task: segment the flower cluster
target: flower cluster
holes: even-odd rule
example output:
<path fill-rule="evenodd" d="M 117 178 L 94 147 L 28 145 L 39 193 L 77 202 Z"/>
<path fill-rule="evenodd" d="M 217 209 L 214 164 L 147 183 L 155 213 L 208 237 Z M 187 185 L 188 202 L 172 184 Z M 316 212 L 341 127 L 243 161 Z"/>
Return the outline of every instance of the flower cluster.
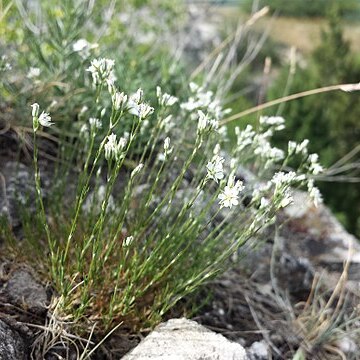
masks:
<path fill-rule="evenodd" d="M 280 149 L 271 146 L 269 139 L 270 135 L 267 131 L 264 133 L 256 134 L 253 139 L 253 145 L 255 146 L 254 153 L 255 155 L 259 155 L 262 158 L 266 160 L 265 169 L 269 167 L 271 163 L 277 162 L 284 159 L 284 152 Z"/>
<path fill-rule="evenodd" d="M 289 141 L 288 144 L 288 155 L 297 154 L 307 155 L 308 153 L 307 147 L 309 143 L 309 141 L 308 139 L 304 139 L 301 143 L 297 144 L 297 143 L 293 141 Z"/>
<path fill-rule="evenodd" d="M 214 156 L 211 161 L 208 162 L 206 166 L 207 170 L 207 176 L 209 179 L 213 179 L 216 183 L 220 180 L 224 178 L 223 168 L 224 158 L 217 155 L 214 155 Z"/>
<path fill-rule="evenodd" d="M 117 111 L 121 109 L 125 104 L 126 104 L 128 96 L 122 92 L 114 91 L 114 93 L 112 95 L 112 104 L 115 111 Z"/>
<path fill-rule="evenodd" d="M 30 67 L 29 72 L 28 70 L 27 76 L 29 79 L 33 79 L 39 77 L 40 75 L 40 69 L 36 67 Z"/>
<path fill-rule="evenodd" d="M 178 98 L 169 94 L 165 93 L 162 93 L 161 87 L 157 86 L 156 91 L 159 104 L 160 105 L 166 107 L 170 107 L 174 105 L 174 104 L 178 102 Z"/>
<path fill-rule="evenodd" d="M 135 93 L 130 96 L 126 107 L 128 112 L 133 115 L 138 117 L 141 120 L 143 120 L 154 112 L 154 108 L 147 104 L 142 102 L 143 97 L 143 93 L 142 89 L 138 89 L 136 93 Z"/>
<path fill-rule="evenodd" d="M 271 117 L 265 116 L 260 116 L 259 122 L 262 127 L 266 127 L 264 126 L 270 127 L 274 130 L 276 131 L 280 131 L 286 128 L 284 124 L 285 122 L 284 118 L 283 118 L 279 116 L 269 116 Z"/>
<path fill-rule="evenodd" d="M 121 137 L 118 142 L 117 139 L 116 135 L 112 133 L 112 134 L 107 137 L 107 141 L 104 147 L 105 153 L 105 157 L 107 160 L 111 160 L 115 159 L 117 162 L 125 156 L 125 151 L 127 143 L 127 142 L 126 138 L 122 137 Z"/>
<path fill-rule="evenodd" d="M 91 73 L 93 81 L 93 84 L 96 86 L 106 83 L 111 85 L 115 82 L 116 78 L 113 70 L 115 65 L 115 61 L 110 59 L 102 58 L 98 59 L 95 59 L 91 61 L 91 66 L 86 70 Z"/>
<path fill-rule="evenodd" d="M 244 130 L 240 130 L 237 126 L 235 129 L 235 133 L 237 137 L 237 142 L 236 153 L 241 154 L 246 147 L 251 147 L 253 154 L 257 156 L 265 162 L 264 167 L 266 169 L 270 167 L 270 165 L 284 159 L 284 153 L 281 149 L 271 146 L 270 139 L 273 134 L 273 130 L 278 129 L 281 124 L 283 119 L 278 117 L 265 117 L 261 119 L 262 123 L 270 126 L 271 127 L 264 132 L 258 133 L 254 131 L 252 126 L 248 125 Z"/>
<path fill-rule="evenodd" d="M 225 115 L 229 113 L 232 109 L 223 109 L 221 105 L 219 100 L 214 98 L 214 92 L 207 90 L 203 87 L 201 87 L 194 83 L 190 83 L 190 89 L 192 94 L 187 101 L 181 104 L 181 108 L 191 113 L 197 110 L 206 110 L 210 117 L 212 117 L 217 120 L 220 120 Z"/>
<path fill-rule="evenodd" d="M 239 204 L 238 197 L 239 193 L 244 189 L 243 183 L 239 180 L 235 182 L 235 176 L 230 175 L 228 179 L 227 185 L 225 187 L 218 196 L 219 202 L 219 204 L 221 208 L 225 207 L 232 208 L 232 206 L 235 206 Z"/>
<path fill-rule="evenodd" d="M 318 207 L 318 205 L 322 203 L 323 200 L 320 192 L 318 188 L 314 186 L 314 182 L 311 178 L 308 182 L 308 192 L 310 197 L 313 201 L 315 206 Z"/>
<path fill-rule="evenodd" d="M 100 129 L 102 126 L 101 120 L 97 118 L 90 118 L 89 121 L 90 127 L 92 130 L 96 129 Z"/>
<path fill-rule="evenodd" d="M 248 146 L 251 145 L 256 134 L 251 125 L 247 125 L 245 129 L 241 131 L 239 127 L 237 125 L 235 128 L 235 132 L 237 139 L 237 152 L 240 152 Z"/>
<path fill-rule="evenodd" d="M 318 154 L 314 153 L 312 154 L 310 154 L 308 158 L 309 164 L 309 170 L 313 175 L 317 175 L 323 172 L 324 169 L 323 168 L 319 163 L 319 158 Z"/>
<path fill-rule="evenodd" d="M 215 119 L 210 119 L 208 114 L 205 115 L 201 110 L 198 110 L 198 125 L 197 130 L 199 135 L 209 132 L 211 132 L 213 130 L 217 130 L 218 128 L 218 121 Z"/>

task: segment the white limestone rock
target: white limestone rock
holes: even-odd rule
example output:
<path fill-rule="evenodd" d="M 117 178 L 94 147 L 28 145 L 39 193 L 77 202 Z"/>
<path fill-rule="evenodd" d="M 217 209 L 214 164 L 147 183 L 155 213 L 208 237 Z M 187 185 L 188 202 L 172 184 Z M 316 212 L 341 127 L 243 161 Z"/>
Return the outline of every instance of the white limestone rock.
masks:
<path fill-rule="evenodd" d="M 167 360 L 169 359 L 176 360 L 246 360 L 246 353 L 243 347 L 236 343 L 231 342 L 224 337 L 209 330 L 197 323 L 187 319 L 184 318 L 180 319 L 172 319 L 158 326 L 134 349 L 122 358 L 125 360 Z"/>

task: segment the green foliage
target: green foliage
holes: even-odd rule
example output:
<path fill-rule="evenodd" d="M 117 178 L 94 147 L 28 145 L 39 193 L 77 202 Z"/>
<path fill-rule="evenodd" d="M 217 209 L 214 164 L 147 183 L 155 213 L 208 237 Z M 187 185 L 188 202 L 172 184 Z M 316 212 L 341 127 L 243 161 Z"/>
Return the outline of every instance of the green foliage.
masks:
<path fill-rule="evenodd" d="M 347 16 L 357 16 L 354 14 L 359 14 L 360 8 L 359 1 L 355 0 L 285 0 L 261 0 L 258 6 L 269 6 L 271 11 L 280 15 L 286 16 L 303 17 L 312 17 L 325 16 L 328 10 L 334 5 L 338 7 L 341 14 Z M 247 0 L 241 5 L 246 11 L 251 11 L 254 0 Z"/>
<path fill-rule="evenodd" d="M 319 153 L 325 166 L 330 166 L 357 146 L 360 138 L 360 106 L 357 93 L 335 92 L 304 98 L 286 104 L 283 109 L 283 114 L 287 121 L 288 126 L 284 133 L 277 137 L 278 144 L 286 145 L 287 140 L 290 135 L 299 141 L 305 138 L 310 139 L 310 150 Z M 357 83 L 360 79 L 360 63 L 350 49 L 348 42 L 344 40 L 340 21 L 337 10 L 333 9 L 329 15 L 329 29 L 323 32 L 321 45 L 314 51 L 308 65 L 305 69 L 298 69 L 292 80 L 291 93 L 295 93 L 310 89 L 336 84 L 349 83 Z M 336 183 L 323 183 L 319 185 L 325 197 L 325 201 L 330 205 L 335 213 L 339 213 L 341 219 L 345 219 L 344 224 L 352 232 L 360 236 L 360 226 L 359 222 L 360 210 L 360 188 L 358 184 L 346 183 L 346 179 L 340 186 Z M 270 99 L 280 97 L 288 77 L 288 70 L 284 70 L 272 88 L 269 94 Z M 349 177 L 353 177 L 351 166 L 348 171 L 343 174 Z M 351 158 L 349 162 L 357 160 Z"/>

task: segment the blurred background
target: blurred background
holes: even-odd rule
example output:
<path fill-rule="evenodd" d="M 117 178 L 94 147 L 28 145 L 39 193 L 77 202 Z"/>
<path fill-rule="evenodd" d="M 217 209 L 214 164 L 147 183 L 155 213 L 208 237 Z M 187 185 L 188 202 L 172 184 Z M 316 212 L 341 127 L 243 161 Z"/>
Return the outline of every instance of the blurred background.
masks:
<path fill-rule="evenodd" d="M 250 15 L 264 7 L 268 7 L 268 12 L 254 23 L 246 39 L 240 40 L 237 50 L 241 59 L 253 42 L 261 43 L 261 47 L 250 63 L 246 65 L 231 87 L 228 105 L 237 113 L 255 105 L 292 94 L 336 84 L 349 83 L 358 83 L 360 79 L 360 0 L 354 0 L 224 0 L 222 1 L 187 1 L 191 5 L 195 4 L 210 12 L 207 21 L 217 23 L 224 35 L 240 23 L 246 22 Z M 319 153 L 322 164 L 329 169 L 318 183 L 326 202 L 346 228 L 355 235 L 360 236 L 360 186 L 359 181 L 360 155 L 360 102 L 358 93 L 328 92 L 319 95 L 306 97 L 284 103 L 264 111 L 268 115 L 282 115 L 286 120 L 286 130 L 276 137 L 276 146 L 286 148 L 288 139 L 300 140 L 310 139 L 310 151 Z M 260 113 L 256 113 L 232 122 L 231 126 L 244 126 L 248 123 L 254 123 Z"/>

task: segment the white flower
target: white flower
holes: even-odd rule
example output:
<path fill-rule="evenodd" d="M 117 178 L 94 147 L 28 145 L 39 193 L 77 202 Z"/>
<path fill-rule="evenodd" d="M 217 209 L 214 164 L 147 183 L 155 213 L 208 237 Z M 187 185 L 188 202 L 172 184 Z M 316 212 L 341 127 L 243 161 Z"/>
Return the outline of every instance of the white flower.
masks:
<path fill-rule="evenodd" d="M 83 115 L 84 113 L 88 111 L 88 107 L 84 105 L 81 109 L 79 113 L 79 115 Z"/>
<path fill-rule="evenodd" d="M 106 82 L 106 83 L 111 84 L 116 80 L 115 76 L 113 71 L 115 64 L 114 60 L 103 58 L 99 58 L 101 59 L 95 59 L 91 61 L 91 66 L 86 70 L 92 74 L 93 81 L 94 85 L 99 85 Z"/>
<path fill-rule="evenodd" d="M 89 130 L 87 124 L 82 124 L 81 128 L 80 129 L 80 136 L 86 140 L 87 140 L 89 134 L 88 133 Z"/>
<path fill-rule="evenodd" d="M 230 208 L 239 204 L 238 197 L 239 192 L 243 190 L 244 188 L 243 184 L 240 180 L 235 183 L 235 178 L 234 176 L 230 176 L 227 184 L 225 187 L 218 196 L 219 202 L 219 204 L 221 208 L 226 207 Z"/>
<path fill-rule="evenodd" d="M 118 145 L 118 151 L 122 151 L 126 148 L 127 144 L 127 139 L 125 137 L 121 137 L 119 140 Z"/>
<path fill-rule="evenodd" d="M 162 94 L 162 90 L 160 86 L 157 86 L 156 89 L 156 94 L 159 101 L 160 104 Z"/>
<path fill-rule="evenodd" d="M 145 103 L 143 103 L 139 105 L 139 113 L 138 115 L 140 119 L 144 119 L 148 116 L 152 114 L 154 112 L 154 108 Z"/>
<path fill-rule="evenodd" d="M 283 159 L 284 157 L 284 152 L 282 150 L 275 147 L 273 147 L 269 149 L 268 158 L 272 160 L 273 161 L 278 161 Z"/>
<path fill-rule="evenodd" d="M 130 176 L 132 180 L 140 171 L 141 171 L 144 166 L 145 165 L 141 163 L 136 167 L 134 167 L 136 168 L 132 171 Z"/>
<path fill-rule="evenodd" d="M 213 154 L 216 155 L 217 155 L 221 152 L 220 151 L 221 148 L 219 143 L 217 143 L 214 148 L 213 150 Z"/>
<path fill-rule="evenodd" d="M 92 129 L 100 129 L 102 127 L 102 123 L 101 123 L 100 119 L 96 118 L 90 118 L 89 121 L 89 123 Z"/>
<path fill-rule="evenodd" d="M 207 117 L 200 109 L 198 112 L 199 119 L 198 117 L 198 132 L 201 133 L 206 129 L 207 123 Z"/>
<path fill-rule="evenodd" d="M 322 196 L 318 188 L 314 186 L 314 182 L 311 178 L 308 183 L 308 192 L 310 197 L 313 201 L 316 208 L 317 206 L 323 202 Z"/>
<path fill-rule="evenodd" d="M 238 161 L 237 158 L 231 158 L 230 163 L 230 169 L 233 170 L 234 170 L 237 165 Z"/>
<path fill-rule="evenodd" d="M 256 134 L 251 125 L 247 125 L 245 129 L 241 131 L 239 127 L 235 127 L 235 133 L 237 137 L 237 151 L 239 152 L 243 150 L 246 147 L 252 144 L 254 139 L 255 134 Z"/>
<path fill-rule="evenodd" d="M 308 159 L 310 163 L 309 169 L 312 173 L 313 175 L 317 175 L 323 172 L 323 168 L 318 162 L 319 157 L 318 154 L 314 153 L 309 155 Z"/>
<path fill-rule="evenodd" d="M 115 110 L 117 111 L 126 103 L 127 99 L 127 95 L 124 94 L 124 92 L 118 93 L 120 92 L 115 92 L 112 96 L 112 103 Z"/>
<path fill-rule="evenodd" d="M 140 120 L 144 119 L 148 116 L 152 114 L 154 112 L 154 108 L 145 103 L 136 104 L 134 103 L 128 110 L 130 114 L 137 116 Z"/>
<path fill-rule="evenodd" d="M 160 103 L 163 106 L 173 106 L 177 101 L 178 103 L 178 98 L 170 95 L 171 94 L 164 93 L 161 98 Z"/>
<path fill-rule="evenodd" d="M 206 116 L 201 110 L 200 110 L 198 110 L 198 134 L 201 134 L 207 131 L 217 130 L 218 126 L 218 121 L 214 119 L 209 119 L 207 114 Z"/>
<path fill-rule="evenodd" d="M 38 77 L 40 74 L 40 69 L 36 67 L 30 67 L 29 71 L 28 72 L 27 77 L 30 79 Z"/>
<path fill-rule="evenodd" d="M 228 140 L 228 134 L 227 127 L 225 126 L 221 126 L 218 130 L 219 135 L 221 136 L 222 140 L 227 142 Z"/>
<path fill-rule="evenodd" d="M 88 42 L 87 40 L 83 39 L 79 39 L 75 43 L 74 42 L 72 47 L 74 52 L 78 52 L 80 56 L 84 59 L 90 56 L 90 51 L 91 50 L 98 47 L 98 44 L 94 43 L 94 44 Z"/>
<path fill-rule="evenodd" d="M 288 144 L 288 153 L 289 155 L 296 151 L 297 146 L 296 142 L 293 141 L 289 141 Z"/>
<path fill-rule="evenodd" d="M 268 207 L 270 205 L 270 201 L 266 198 L 265 197 L 261 197 L 260 202 L 260 207 L 258 208 L 263 209 L 264 209 Z"/>
<path fill-rule="evenodd" d="M 174 148 L 170 147 L 170 139 L 168 136 L 166 139 L 165 137 L 164 144 L 164 154 L 165 158 L 174 150 L 172 149 Z"/>
<path fill-rule="evenodd" d="M 125 238 L 122 244 L 123 247 L 129 247 L 133 241 L 134 239 L 134 237 L 133 236 L 129 236 Z"/>
<path fill-rule="evenodd" d="M 261 125 L 267 125 L 271 127 L 273 127 L 273 129 L 279 131 L 284 129 L 285 128 L 284 124 L 285 122 L 284 118 L 283 118 L 279 116 L 270 116 L 272 117 L 264 116 L 260 116 L 260 120 L 259 121 Z"/>
<path fill-rule="evenodd" d="M 310 168 L 310 172 L 311 170 L 313 175 L 317 175 L 323 172 L 324 169 L 323 168 L 320 164 L 316 163 L 312 164 L 311 164 Z"/>
<path fill-rule="evenodd" d="M 45 127 L 49 127 L 55 123 L 51 122 L 51 118 L 49 114 L 49 113 L 42 112 L 38 119 L 39 123 L 43 126 Z"/>
<path fill-rule="evenodd" d="M 279 187 L 285 185 L 289 185 L 296 180 L 297 180 L 297 176 L 295 172 L 290 171 L 289 173 L 279 172 L 275 173 L 271 181 L 276 187 Z"/>
<path fill-rule="evenodd" d="M 174 121 L 172 121 L 173 119 L 173 115 L 171 114 L 169 115 L 163 119 L 160 124 L 161 128 L 164 128 L 165 133 L 169 133 L 169 132 L 175 125 Z"/>
<path fill-rule="evenodd" d="M 140 87 L 136 92 L 137 93 L 132 94 L 129 99 L 129 104 L 131 105 L 132 103 L 139 104 L 141 101 L 143 97 L 143 91 Z"/>
<path fill-rule="evenodd" d="M 289 190 L 290 189 L 285 189 L 285 190 L 282 194 L 283 197 L 280 203 L 280 207 L 284 208 L 293 202 L 293 198 Z"/>
<path fill-rule="evenodd" d="M 160 162 L 164 162 L 166 159 L 165 155 L 163 154 L 165 153 L 158 153 L 157 158 L 158 161 Z"/>
<path fill-rule="evenodd" d="M 214 93 L 211 91 L 207 91 L 202 87 L 200 87 L 194 83 L 190 83 L 190 87 L 192 94 L 188 99 L 188 100 L 180 105 L 180 108 L 185 110 L 189 112 L 193 112 L 195 110 L 202 110 L 206 109 L 206 111 L 210 117 L 216 119 L 214 120 L 219 121 L 224 115 L 229 113 L 230 109 L 223 110 L 218 99 L 214 98 Z"/>
<path fill-rule="evenodd" d="M 107 161 L 116 157 L 118 153 L 118 149 L 117 144 L 116 135 L 112 133 L 112 134 L 107 137 L 108 140 L 104 147 L 105 153 L 105 157 Z"/>
<path fill-rule="evenodd" d="M 38 103 L 35 103 L 31 105 L 32 109 L 32 117 L 37 117 L 39 113 L 39 108 L 40 108 Z"/>
<path fill-rule="evenodd" d="M 73 45 L 73 51 L 78 52 L 82 51 L 83 50 L 89 46 L 89 44 L 87 40 L 83 39 L 78 39 Z"/>
<path fill-rule="evenodd" d="M 296 146 L 296 154 L 303 153 L 305 155 L 306 155 L 308 151 L 307 149 L 308 143 L 309 145 L 309 141 L 308 139 L 304 139 L 301 143 Z"/>
<path fill-rule="evenodd" d="M 206 166 L 207 170 L 207 177 L 214 180 L 216 182 L 217 182 L 222 179 L 223 179 L 224 175 L 223 170 L 223 166 L 224 158 L 217 155 L 215 155 L 212 159 Z"/>
<path fill-rule="evenodd" d="M 200 86 L 193 82 L 190 82 L 189 86 L 192 93 L 193 92 L 197 92 L 195 91 L 199 90 Z"/>

